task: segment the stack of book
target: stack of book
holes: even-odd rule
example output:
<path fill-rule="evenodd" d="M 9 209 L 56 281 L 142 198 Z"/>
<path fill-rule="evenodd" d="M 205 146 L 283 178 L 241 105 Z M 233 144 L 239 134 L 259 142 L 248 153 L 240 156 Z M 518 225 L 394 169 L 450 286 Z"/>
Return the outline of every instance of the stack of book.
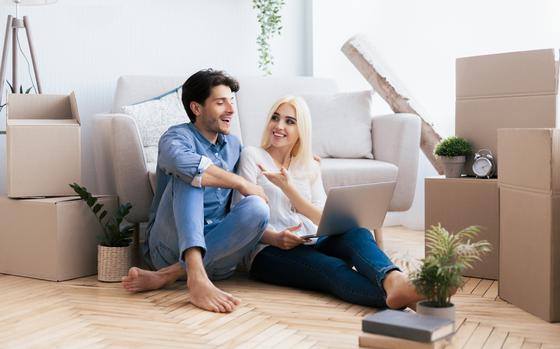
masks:
<path fill-rule="evenodd" d="M 417 314 L 411 312 L 391 310 L 385 310 L 366 316 L 362 321 L 362 334 L 359 338 L 359 343 L 360 347 L 387 349 L 423 349 L 442 348 L 447 344 L 454 333 L 454 322 L 450 320 L 431 316 Z"/>

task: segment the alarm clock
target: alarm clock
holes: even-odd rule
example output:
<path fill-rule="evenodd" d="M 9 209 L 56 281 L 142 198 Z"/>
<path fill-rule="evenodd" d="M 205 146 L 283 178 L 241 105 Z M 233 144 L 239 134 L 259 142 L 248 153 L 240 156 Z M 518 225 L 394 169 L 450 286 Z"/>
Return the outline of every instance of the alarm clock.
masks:
<path fill-rule="evenodd" d="M 475 153 L 473 162 L 472 169 L 475 175 L 480 178 L 484 177 L 485 178 L 489 178 L 493 176 L 496 172 L 496 164 L 492 152 L 488 149 L 482 149 Z"/>

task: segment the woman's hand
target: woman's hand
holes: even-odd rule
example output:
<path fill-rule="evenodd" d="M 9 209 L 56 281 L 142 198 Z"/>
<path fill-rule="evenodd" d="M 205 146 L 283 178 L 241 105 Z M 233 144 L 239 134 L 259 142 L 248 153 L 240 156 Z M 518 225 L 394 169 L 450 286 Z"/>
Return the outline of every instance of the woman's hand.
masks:
<path fill-rule="evenodd" d="M 294 233 L 294 232 L 302 228 L 302 223 L 297 226 L 291 227 L 282 231 L 276 233 L 273 245 L 276 247 L 286 250 L 288 250 L 300 245 L 310 240 L 308 239 L 304 239 Z"/>
<path fill-rule="evenodd" d="M 266 170 L 266 168 L 260 164 L 258 164 L 259 169 L 260 169 L 262 174 L 271 182 L 282 190 L 285 191 L 289 184 L 287 171 L 283 166 L 280 171 L 281 172 L 273 172 Z"/>

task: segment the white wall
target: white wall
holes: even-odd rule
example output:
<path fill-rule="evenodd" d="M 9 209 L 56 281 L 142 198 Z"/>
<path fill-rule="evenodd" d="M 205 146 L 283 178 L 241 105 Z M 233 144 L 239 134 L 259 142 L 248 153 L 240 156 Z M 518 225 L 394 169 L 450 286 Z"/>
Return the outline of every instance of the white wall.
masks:
<path fill-rule="evenodd" d="M 364 33 L 390 65 L 433 123 L 437 132 L 444 137 L 454 133 L 455 57 L 540 48 L 560 47 L 560 2 L 553 0 L 525 1 L 515 0 L 422 0 L 396 0 L 392 1 L 372 0 L 313 0 L 313 73 L 317 76 L 335 77 L 344 90 L 370 89 L 369 85 L 339 50 L 346 40 L 356 33 Z M 436 174 L 422 153 L 415 202 L 409 212 L 388 217 L 388 223 L 401 223 L 416 229 L 424 229 L 424 177 Z M 388 111 L 387 106 L 377 100 L 379 114 Z"/>
<path fill-rule="evenodd" d="M 90 144 L 95 141 L 90 134 L 92 116 L 97 112 L 109 111 L 117 78 L 125 74 L 168 75 L 189 75 L 200 69 L 210 67 L 225 70 L 233 75 L 260 75 L 257 65 L 256 40 L 257 29 L 256 14 L 251 0 L 215 0 L 209 1 L 177 0 L 60 0 L 52 6 L 20 7 L 20 15 L 28 15 L 31 19 L 33 39 L 38 60 L 44 93 L 63 93 L 76 92 L 82 121 L 83 181 L 85 185 L 95 188 L 92 153 Z M 284 27 L 282 36 L 274 41 L 272 47 L 276 63 L 272 70 L 274 75 L 304 75 L 310 72 L 305 57 L 310 51 L 306 49 L 306 25 L 307 7 L 300 0 L 289 0 L 282 13 Z M 5 136 L 0 134 L 0 193 L 5 192 Z M 27 67 L 24 60 L 20 59 L 20 79 L 25 87 L 30 86 L 27 77 Z M 16 12 L 13 7 L 0 7 L 0 19 Z M 0 130 L 5 129 L 4 120 L 0 119 Z M 5 27 L 4 21 L 0 20 L 0 29 Z"/>

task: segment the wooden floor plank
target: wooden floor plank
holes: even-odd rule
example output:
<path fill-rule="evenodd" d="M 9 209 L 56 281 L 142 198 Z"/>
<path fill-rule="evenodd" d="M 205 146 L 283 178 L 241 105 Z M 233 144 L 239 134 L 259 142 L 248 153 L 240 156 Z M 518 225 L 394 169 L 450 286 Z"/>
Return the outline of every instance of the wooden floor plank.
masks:
<path fill-rule="evenodd" d="M 492 299 L 496 299 L 498 295 L 498 281 L 494 280 L 491 285 L 488 289 L 484 294 L 483 297 L 485 298 Z"/>
<path fill-rule="evenodd" d="M 521 347 L 523 343 L 523 337 L 518 336 L 510 334 L 508 334 L 508 336 L 505 341 L 502 347 L 504 349 L 516 349 L 521 348 Z"/>
<path fill-rule="evenodd" d="M 466 348 L 482 348 L 486 342 L 490 335 L 494 327 L 488 325 L 478 324 L 478 325 L 464 346 Z"/>
<path fill-rule="evenodd" d="M 482 348 L 485 349 L 500 349 L 504 343 L 508 334 L 506 331 L 498 330 L 500 329 L 493 328 L 492 332 L 485 343 L 484 344 Z"/>
<path fill-rule="evenodd" d="M 160 290 L 136 294 L 127 293 L 119 283 L 99 283 L 95 276 L 57 283 L 0 274 L 0 345 L 1 349 L 22 348 L 166 348 L 357 348 L 363 316 L 377 309 L 347 303 L 325 294 L 260 283 L 247 278 L 247 273 L 238 273 L 231 279 L 218 282 L 219 287 L 241 299 L 243 303 L 231 314 L 218 314 L 202 311 L 189 302 L 190 296 L 184 282 L 178 282 Z M 463 288 L 452 299 L 457 308 L 456 333 L 447 349 L 472 348 L 527 348 L 560 349 L 560 324 L 550 324 L 498 298 L 498 282 L 469 277 Z M 385 229 L 387 251 L 392 249 L 394 256 L 407 255 L 422 258 L 424 252 L 423 233 L 397 227 Z"/>
<path fill-rule="evenodd" d="M 481 280 L 475 288 L 471 293 L 473 295 L 478 296 L 482 296 L 488 291 L 491 286 L 494 280 L 482 279 Z"/>
<path fill-rule="evenodd" d="M 481 281 L 483 279 L 475 278 L 466 278 L 466 282 L 463 287 L 459 289 L 457 293 L 460 294 L 471 294 Z"/>

